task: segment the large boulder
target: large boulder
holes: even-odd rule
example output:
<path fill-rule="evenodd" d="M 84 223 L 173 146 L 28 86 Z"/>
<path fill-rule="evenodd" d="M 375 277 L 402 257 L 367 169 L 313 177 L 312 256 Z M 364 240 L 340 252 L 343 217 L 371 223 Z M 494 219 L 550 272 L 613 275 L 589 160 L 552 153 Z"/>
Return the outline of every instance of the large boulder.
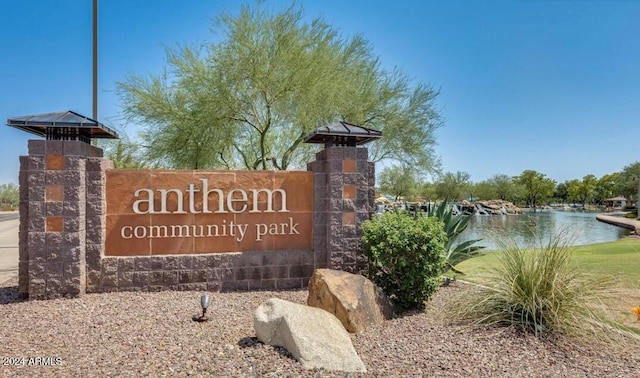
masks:
<path fill-rule="evenodd" d="M 316 269 L 309 281 L 309 294 L 307 302 L 309 306 L 321 308 L 335 315 L 347 331 L 354 333 L 360 332 L 372 325 L 382 324 L 384 320 L 392 317 L 393 313 L 392 306 L 389 300 L 375 284 L 363 276 L 342 271 L 326 269 Z"/>
<path fill-rule="evenodd" d="M 327 370 L 350 372 L 366 372 L 366 368 L 354 349 L 349 335 L 335 316 L 321 309 L 307 306 L 275 298 L 271 298 L 260 305 L 254 314 L 254 329 L 259 340 L 268 345 L 285 347 L 306 369 L 321 368 Z"/>

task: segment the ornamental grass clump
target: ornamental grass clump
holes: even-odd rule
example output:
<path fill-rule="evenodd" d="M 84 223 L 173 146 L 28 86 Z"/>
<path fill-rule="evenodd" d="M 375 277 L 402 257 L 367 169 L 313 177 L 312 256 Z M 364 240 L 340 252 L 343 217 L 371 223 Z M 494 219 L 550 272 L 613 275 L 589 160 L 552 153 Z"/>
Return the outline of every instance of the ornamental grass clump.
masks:
<path fill-rule="evenodd" d="M 471 320 L 476 324 L 501 325 L 511 325 L 540 337 L 563 334 L 607 341 L 611 336 L 627 333 L 604 312 L 603 300 L 608 292 L 610 281 L 594 278 L 582 272 L 570 263 L 571 251 L 567 232 L 563 231 L 550 239 L 546 245 L 540 245 L 529 248 L 522 248 L 512 241 L 499 243 L 501 248 L 499 262 L 495 268 L 489 269 L 480 286 L 460 298 L 453 308 L 453 315 L 457 318 Z"/>
<path fill-rule="evenodd" d="M 425 308 L 425 302 L 436 292 L 440 285 L 440 275 L 445 263 L 445 246 L 447 239 L 442 222 L 432 217 L 413 217 L 405 213 L 386 213 L 381 216 L 364 222 L 362 226 L 363 234 L 362 240 L 363 250 L 368 259 L 367 276 L 378 285 L 394 304 L 396 311 L 400 313 L 416 309 L 421 310 Z"/>

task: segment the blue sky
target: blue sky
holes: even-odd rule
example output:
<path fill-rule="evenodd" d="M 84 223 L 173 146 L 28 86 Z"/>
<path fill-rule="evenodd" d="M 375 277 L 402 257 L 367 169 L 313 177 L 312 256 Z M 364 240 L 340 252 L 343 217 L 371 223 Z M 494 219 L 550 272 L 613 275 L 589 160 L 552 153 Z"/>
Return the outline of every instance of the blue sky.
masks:
<path fill-rule="evenodd" d="M 445 171 L 467 171 L 475 183 L 498 173 L 516 175 L 527 169 L 535 169 L 560 182 L 593 173 L 599 177 L 640 159 L 640 1 L 440 1 L 326 0 L 322 1 L 299 1 L 309 19 L 321 16 L 347 37 L 359 33 L 369 40 L 385 68 L 400 67 L 418 82 L 429 83 L 441 91 L 436 103 L 446 123 L 438 130 L 438 151 Z M 27 154 L 27 140 L 37 137 L 3 125 L 8 117 L 70 109 L 90 117 L 92 105 L 92 0 L 22 1 L 3 1 L 0 16 L 0 183 L 18 182 L 18 156 Z M 130 74 L 158 74 L 166 65 L 164 48 L 183 44 L 198 45 L 218 37 L 210 33 L 213 18 L 222 12 L 238 12 L 240 2 L 229 0 L 101 0 L 99 6 L 99 118 L 104 124 L 133 135 L 137 125 L 124 125 L 119 118 L 121 106 L 115 91 L 117 81 L 123 81 Z M 266 5 L 281 10 L 289 1 L 265 0 Z"/>

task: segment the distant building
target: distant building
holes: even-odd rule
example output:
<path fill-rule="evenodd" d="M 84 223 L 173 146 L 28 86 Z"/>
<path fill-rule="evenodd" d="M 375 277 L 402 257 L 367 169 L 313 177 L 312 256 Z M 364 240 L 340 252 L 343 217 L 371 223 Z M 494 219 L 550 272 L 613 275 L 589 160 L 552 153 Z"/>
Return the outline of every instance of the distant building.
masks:
<path fill-rule="evenodd" d="M 606 211 L 610 211 L 621 210 L 625 208 L 628 200 L 624 197 L 619 196 L 617 197 L 610 198 L 605 200 L 605 205 Z"/>

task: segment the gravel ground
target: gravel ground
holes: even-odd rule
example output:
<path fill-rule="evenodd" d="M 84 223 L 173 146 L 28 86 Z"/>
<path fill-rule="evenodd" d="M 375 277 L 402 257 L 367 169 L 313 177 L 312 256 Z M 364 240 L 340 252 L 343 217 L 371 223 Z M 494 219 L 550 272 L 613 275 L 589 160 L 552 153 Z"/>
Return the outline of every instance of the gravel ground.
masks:
<path fill-rule="evenodd" d="M 208 312 L 210 322 L 194 323 L 191 318 L 199 313 L 199 292 L 120 293 L 86 295 L 79 299 L 65 299 L 45 301 L 21 301 L 17 299 L 17 278 L 0 284 L 0 355 L 3 359 L 0 377 L 65 377 L 188 376 L 243 377 L 263 376 L 280 377 L 342 377 L 346 374 L 316 370 L 305 370 L 283 349 L 264 345 L 256 340 L 252 322 L 253 311 L 267 298 L 276 297 L 300 303 L 306 303 L 307 292 L 303 290 L 294 291 L 233 293 L 211 293 L 212 303 Z M 368 373 L 348 375 L 354 377 L 389 377 L 404 376 L 461 377 L 637 377 L 640 371 L 640 348 L 629 346 L 626 350 L 614 351 L 594 345 L 569 345 L 542 341 L 511 329 L 473 329 L 441 320 L 438 314 L 446 302 L 466 288 L 460 282 L 448 287 L 442 288 L 430 302 L 427 311 L 393 319 L 352 338 L 355 348 L 368 369 Z M 25 366 L 6 366 L 17 363 Z"/>

